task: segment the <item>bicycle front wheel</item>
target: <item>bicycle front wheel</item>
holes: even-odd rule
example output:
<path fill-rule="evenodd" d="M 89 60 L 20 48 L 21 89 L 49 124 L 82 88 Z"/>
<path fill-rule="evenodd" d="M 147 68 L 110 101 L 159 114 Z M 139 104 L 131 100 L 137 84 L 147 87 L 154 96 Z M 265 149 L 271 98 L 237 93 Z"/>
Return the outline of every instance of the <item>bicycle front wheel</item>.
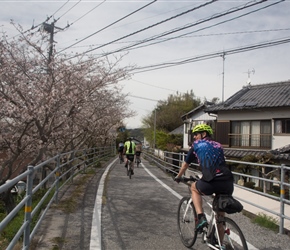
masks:
<path fill-rule="evenodd" d="M 197 220 L 196 212 L 192 202 L 190 203 L 189 204 L 190 197 L 183 197 L 180 201 L 178 208 L 178 216 L 177 220 L 179 233 L 181 240 L 184 245 L 185 246 L 189 248 L 193 246 L 196 240 L 197 236 L 196 226 Z"/>
<path fill-rule="evenodd" d="M 244 236 L 241 230 L 237 224 L 231 219 L 227 217 L 224 217 L 223 225 L 223 231 L 224 235 L 222 240 L 221 238 L 223 249 L 230 250 L 248 250 L 247 244 Z M 215 228 L 213 228 L 213 232 L 211 235 L 215 238 L 211 240 L 213 241 L 211 242 L 216 241 L 217 244 L 216 238 L 217 240 L 217 236 Z"/>

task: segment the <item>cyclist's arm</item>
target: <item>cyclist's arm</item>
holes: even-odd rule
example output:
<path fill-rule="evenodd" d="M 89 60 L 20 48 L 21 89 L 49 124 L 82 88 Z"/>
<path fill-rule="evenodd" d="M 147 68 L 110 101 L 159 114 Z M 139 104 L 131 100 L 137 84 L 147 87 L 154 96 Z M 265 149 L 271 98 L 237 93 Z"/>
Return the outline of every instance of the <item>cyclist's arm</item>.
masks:
<path fill-rule="evenodd" d="M 186 162 L 183 162 L 178 174 L 178 175 L 175 177 L 180 178 L 182 177 L 189 166 L 190 165 Z"/>
<path fill-rule="evenodd" d="M 182 177 L 189 166 L 191 162 L 193 162 L 196 158 L 196 156 L 195 156 L 193 147 L 192 147 L 187 154 L 185 161 L 183 162 L 181 167 L 177 176 L 178 178 Z"/>

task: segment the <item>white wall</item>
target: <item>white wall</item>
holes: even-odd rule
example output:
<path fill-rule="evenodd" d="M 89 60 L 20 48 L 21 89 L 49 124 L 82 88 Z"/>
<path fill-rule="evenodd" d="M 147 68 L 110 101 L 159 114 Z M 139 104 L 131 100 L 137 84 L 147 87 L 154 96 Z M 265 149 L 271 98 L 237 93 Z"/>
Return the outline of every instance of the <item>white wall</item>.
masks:
<path fill-rule="evenodd" d="M 273 136 L 272 139 L 272 149 L 275 149 L 280 148 L 286 145 L 290 144 L 290 135 L 284 135 L 286 136 L 279 135 L 277 136 Z"/>

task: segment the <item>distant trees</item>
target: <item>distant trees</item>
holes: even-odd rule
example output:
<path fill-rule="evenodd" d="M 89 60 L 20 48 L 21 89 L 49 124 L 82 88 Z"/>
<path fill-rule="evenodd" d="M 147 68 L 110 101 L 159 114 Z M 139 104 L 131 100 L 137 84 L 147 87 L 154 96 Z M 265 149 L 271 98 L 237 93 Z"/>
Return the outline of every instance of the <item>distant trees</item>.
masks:
<path fill-rule="evenodd" d="M 156 134 L 159 136 L 155 136 L 157 146 L 161 146 L 164 150 L 165 145 L 174 141 L 182 146 L 182 138 L 174 138 L 177 136 L 169 135 L 167 134 L 182 125 L 183 123 L 181 116 L 198 106 L 199 106 L 201 102 L 200 99 L 195 96 L 191 89 L 190 93 L 183 93 L 185 94 L 177 93 L 175 95 L 171 95 L 164 101 L 159 101 L 155 110 L 154 110 L 146 117 L 142 121 L 144 129 L 144 133 L 147 140 L 152 144 L 154 139 L 154 124 L 156 121 Z"/>
<path fill-rule="evenodd" d="M 34 165 L 45 158 L 60 152 L 83 147 L 92 147 L 98 145 L 104 145 L 111 141 L 113 134 L 120 125 L 123 117 L 129 117 L 133 114 L 126 109 L 128 103 L 121 92 L 121 88 L 118 84 L 119 80 L 128 77 L 128 69 L 118 67 L 120 58 L 113 62 L 97 59 L 92 56 L 78 56 L 70 60 L 66 55 L 53 56 L 48 59 L 46 41 L 46 34 L 42 35 L 24 34 L 19 27 L 20 34 L 19 38 L 9 39 L 3 34 L 0 44 L 0 101 L 1 105 L 0 114 L 0 154 L 0 186 L 19 168 L 23 168 L 24 161 Z"/>

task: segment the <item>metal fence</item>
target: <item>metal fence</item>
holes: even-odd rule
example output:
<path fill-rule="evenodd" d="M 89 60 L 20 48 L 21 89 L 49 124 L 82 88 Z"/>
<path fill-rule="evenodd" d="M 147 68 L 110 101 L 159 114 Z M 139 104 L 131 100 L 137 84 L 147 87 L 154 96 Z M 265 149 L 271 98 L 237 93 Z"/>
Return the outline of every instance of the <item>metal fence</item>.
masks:
<path fill-rule="evenodd" d="M 277 201 L 280 203 L 280 212 L 276 212 L 265 207 L 260 206 L 258 202 L 254 203 L 248 201 L 244 199 L 239 199 L 242 201 L 269 213 L 279 217 L 279 233 L 284 234 L 284 223 L 285 219 L 290 221 L 290 217 L 285 214 L 285 204 L 290 205 L 290 186 L 289 181 L 290 167 L 283 164 L 279 165 L 275 165 L 238 161 L 230 160 L 226 160 L 227 164 L 245 166 L 253 173 L 247 174 L 235 171 L 232 171 L 235 181 L 235 186 L 259 195 L 267 197 Z M 157 149 L 152 149 L 143 151 L 144 157 L 146 157 L 148 161 L 154 162 L 154 163 L 168 172 L 177 173 L 182 164 L 185 159 L 186 155 L 185 153 L 177 153 L 164 151 Z M 270 172 L 275 172 L 276 178 L 272 179 L 261 177 L 261 173 L 256 169 L 262 169 L 269 173 Z M 258 186 L 254 189 L 248 187 L 244 184 L 239 186 L 239 180 L 243 179 L 247 178 L 251 182 Z M 273 187 L 278 187 L 279 192 L 276 197 L 273 193 L 269 194 L 269 191 L 272 191 Z M 197 171 L 198 164 L 191 164 L 189 170 L 190 171 Z M 288 181 L 286 178 L 286 173 L 288 173 Z M 287 197 L 285 197 L 285 193 L 287 193 Z"/>
<path fill-rule="evenodd" d="M 29 249 L 30 244 L 46 213 L 52 204 L 58 202 L 58 196 L 59 192 L 64 185 L 69 182 L 72 182 L 75 175 L 82 171 L 86 171 L 88 167 L 92 166 L 101 161 L 106 161 L 116 153 L 114 147 L 101 147 L 97 148 L 94 148 L 63 153 L 55 156 L 43 162 L 36 166 L 28 166 L 27 170 L 22 174 L 0 186 L 0 194 L 9 190 L 15 186 L 20 181 L 26 180 L 26 195 L 17 205 L 0 223 L 0 232 L 2 232 L 24 206 L 25 216 L 24 221 L 6 249 L 13 249 L 21 237 L 23 237 L 23 249 Z M 32 202 L 38 190 L 42 189 L 46 191 L 40 201 L 32 207 Z M 33 228 L 32 222 L 32 218 L 36 219 L 36 223 Z M 37 174 L 41 173 L 42 178 L 41 180 Z M 45 171 L 46 175 L 42 175 Z M 44 207 L 44 211 L 40 211 Z M 34 218 L 38 216 L 40 218 Z"/>

